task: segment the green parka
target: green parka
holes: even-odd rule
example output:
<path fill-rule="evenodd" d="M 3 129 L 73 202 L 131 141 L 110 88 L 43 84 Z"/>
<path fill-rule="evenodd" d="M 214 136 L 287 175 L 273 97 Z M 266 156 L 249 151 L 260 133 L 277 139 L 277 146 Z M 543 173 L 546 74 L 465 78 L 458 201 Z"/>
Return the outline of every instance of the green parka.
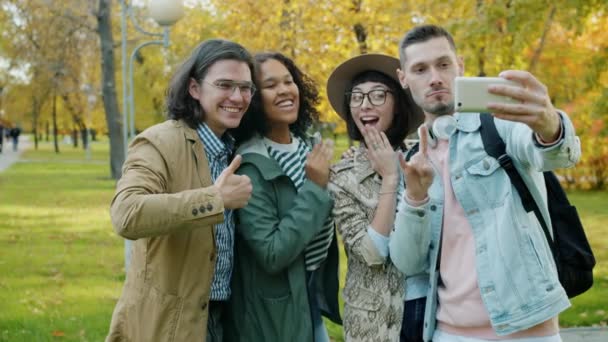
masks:
<path fill-rule="evenodd" d="M 235 259 L 232 281 L 232 292 L 228 312 L 228 323 L 225 330 L 228 341 L 313 341 L 313 334 L 306 282 L 304 251 L 309 242 L 319 233 L 332 208 L 333 202 L 328 191 L 307 179 L 299 191 L 274 159 L 269 156 L 262 138 L 257 136 L 240 146 L 237 152 L 244 157 L 237 173 L 250 177 L 253 187 L 252 196 L 247 206 L 237 211 L 235 235 Z M 338 252 L 335 234 L 327 258 L 316 274 L 316 292 L 322 313 L 333 321 L 341 324 L 338 306 Z"/>

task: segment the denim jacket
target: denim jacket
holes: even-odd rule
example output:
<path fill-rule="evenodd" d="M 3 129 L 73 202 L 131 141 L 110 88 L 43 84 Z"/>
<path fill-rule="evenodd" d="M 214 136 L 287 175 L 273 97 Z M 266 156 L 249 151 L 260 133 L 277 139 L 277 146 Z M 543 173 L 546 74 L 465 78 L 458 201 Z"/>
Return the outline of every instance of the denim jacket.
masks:
<path fill-rule="evenodd" d="M 478 286 L 493 327 L 497 335 L 506 335 L 532 327 L 557 315 L 571 305 L 559 282 L 553 258 L 538 221 L 533 213 L 528 214 L 523 208 L 520 198 L 507 175 L 496 159 L 487 155 L 484 149 L 479 130 L 481 118 L 475 113 L 454 114 L 457 121 L 457 131 L 451 136 L 449 144 L 449 166 L 451 183 L 456 197 L 473 229 Z M 435 329 L 437 305 L 437 290 L 440 279 L 437 262 L 439 252 L 443 216 L 444 187 L 436 169 L 436 175 L 429 191 L 429 202 L 431 229 L 403 223 L 404 215 L 398 213 L 391 243 L 400 246 L 398 254 L 391 249 L 394 264 L 405 274 L 414 274 L 426 269 L 430 275 L 430 285 L 425 315 L 424 340 L 430 341 Z M 538 203 L 546 203 L 546 192 L 542 172 L 558 168 L 571 167 L 580 159 L 580 142 L 568 117 L 560 112 L 562 120 L 562 138 L 558 143 L 545 148 L 538 144 L 531 129 L 524 124 L 495 119 L 497 130 L 507 145 L 507 150 Z M 548 212 L 546 204 L 540 207 L 548 223 Z"/>

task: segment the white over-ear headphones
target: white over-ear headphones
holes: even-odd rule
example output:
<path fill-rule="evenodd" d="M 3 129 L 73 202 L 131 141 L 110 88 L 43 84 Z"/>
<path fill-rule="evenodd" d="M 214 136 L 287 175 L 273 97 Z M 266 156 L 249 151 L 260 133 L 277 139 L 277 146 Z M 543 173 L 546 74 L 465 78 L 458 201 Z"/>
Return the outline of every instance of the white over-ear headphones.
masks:
<path fill-rule="evenodd" d="M 439 139 L 448 140 L 451 135 L 456 131 L 456 120 L 453 115 L 444 115 L 435 119 L 432 126 L 432 134 Z"/>
<path fill-rule="evenodd" d="M 432 148 L 436 147 L 437 143 L 437 139 L 448 140 L 452 134 L 456 131 L 456 119 L 451 115 L 444 115 L 436 118 L 433 122 L 432 126 L 427 131 L 427 140 L 430 147 Z M 420 126 L 418 129 L 418 135 L 420 138 L 421 133 Z"/>

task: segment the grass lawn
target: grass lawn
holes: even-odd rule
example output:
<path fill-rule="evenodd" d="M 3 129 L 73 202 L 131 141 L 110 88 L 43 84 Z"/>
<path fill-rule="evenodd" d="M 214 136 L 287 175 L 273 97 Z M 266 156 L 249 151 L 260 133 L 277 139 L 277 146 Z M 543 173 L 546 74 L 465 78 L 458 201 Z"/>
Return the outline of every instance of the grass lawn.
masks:
<path fill-rule="evenodd" d="M 29 151 L 23 157 L 26 161 L 14 165 L 0 175 L 0 304 L 0 341 L 101 341 L 105 338 L 114 305 L 120 293 L 123 279 L 123 241 L 114 234 L 110 223 L 108 209 L 114 188 L 114 181 L 109 178 L 109 167 L 107 163 L 107 143 L 93 143 L 93 154 L 91 160 L 85 160 L 83 150 L 62 145 L 62 154 L 55 156 L 50 143 L 43 143 L 38 151 Z M 562 326 L 605 325 L 608 320 L 608 265 L 602 261 L 608 260 L 608 237 L 603 230 L 603 222 L 608 221 L 608 192 L 575 192 L 569 196 L 579 209 L 599 263 L 596 269 L 596 283 L 593 289 L 573 301 L 573 307 L 560 316 Z M 340 327 L 329 325 L 331 336 L 337 341 L 342 341 Z M 337 146 L 340 151 L 346 145 L 345 139 L 338 139 Z M 343 277 L 346 263 L 343 256 L 341 273 Z"/>

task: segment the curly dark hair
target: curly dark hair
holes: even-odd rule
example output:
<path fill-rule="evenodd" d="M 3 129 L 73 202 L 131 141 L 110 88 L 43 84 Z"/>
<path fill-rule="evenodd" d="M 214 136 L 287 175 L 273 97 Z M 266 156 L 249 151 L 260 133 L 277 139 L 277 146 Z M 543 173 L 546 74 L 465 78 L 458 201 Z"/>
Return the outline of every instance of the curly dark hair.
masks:
<path fill-rule="evenodd" d="M 205 120 L 205 113 L 199 102 L 191 96 L 188 90 L 191 78 L 199 81 L 203 80 L 211 66 L 215 63 L 221 60 L 234 60 L 246 63 L 249 67 L 252 80 L 254 79 L 254 64 L 252 56 L 244 47 L 237 43 L 231 41 L 220 39 L 211 39 L 202 42 L 194 49 L 190 57 L 181 64 L 174 74 L 167 89 L 166 100 L 166 109 L 168 118 L 176 120 L 183 119 L 190 127 L 195 129 L 199 124 Z"/>
<path fill-rule="evenodd" d="M 386 85 L 395 98 L 393 111 L 394 115 L 390 126 L 385 133 L 390 142 L 393 147 L 403 147 L 403 142 L 406 136 L 417 127 L 418 122 L 410 122 L 413 117 L 422 118 L 423 116 L 422 111 L 415 103 L 409 91 L 405 90 L 392 78 L 378 71 L 373 70 L 369 70 L 361 73 L 354 77 L 349 86 L 347 87 L 346 92 L 351 92 L 354 87 L 365 82 L 377 82 Z M 348 96 L 344 96 L 344 106 L 347 112 L 345 116 L 348 136 L 353 140 L 358 141 L 363 141 L 363 137 L 352 117 Z"/>
<path fill-rule="evenodd" d="M 297 120 L 289 126 L 291 132 L 296 136 L 303 137 L 310 126 L 319 119 L 319 113 L 315 106 L 319 103 L 320 100 L 318 91 L 315 83 L 309 76 L 305 74 L 297 67 L 292 59 L 278 52 L 265 52 L 254 55 L 257 70 L 259 70 L 259 66 L 265 62 L 272 59 L 277 61 L 284 65 L 292 76 L 293 80 L 299 91 L 299 107 Z M 230 131 L 239 144 L 253 137 L 256 133 L 262 136 L 267 135 L 269 128 L 267 124 L 265 111 L 262 102 L 261 91 L 256 91 L 253 96 L 249 107 L 239 125 L 236 129 Z M 256 86 L 260 90 L 259 78 L 255 78 Z"/>

